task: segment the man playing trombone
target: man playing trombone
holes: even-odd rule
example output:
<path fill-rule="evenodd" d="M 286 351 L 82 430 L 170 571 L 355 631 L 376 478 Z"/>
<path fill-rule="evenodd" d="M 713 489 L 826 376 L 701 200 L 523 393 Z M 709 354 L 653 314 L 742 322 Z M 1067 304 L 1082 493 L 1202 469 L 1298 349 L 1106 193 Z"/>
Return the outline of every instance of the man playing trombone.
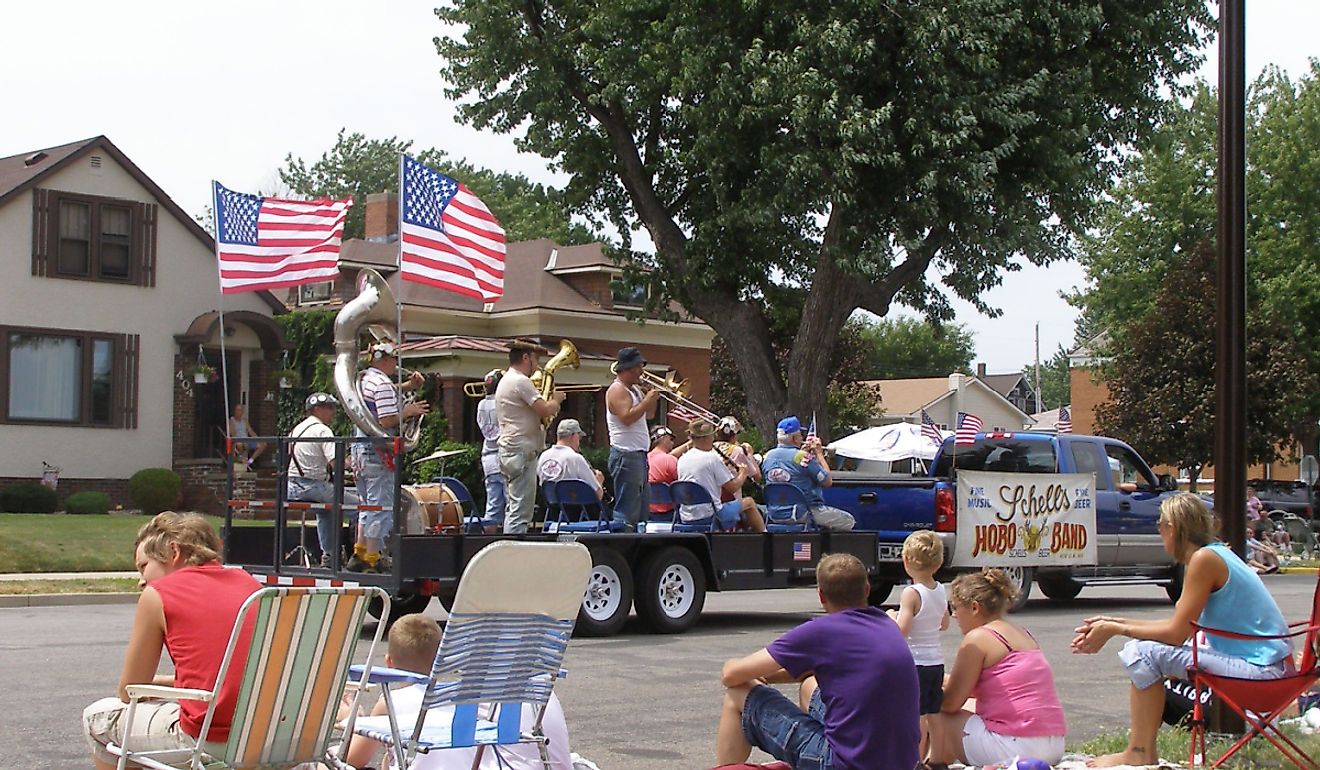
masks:
<path fill-rule="evenodd" d="M 613 521 L 623 525 L 626 531 L 635 531 L 638 523 L 649 508 L 649 492 L 647 454 L 650 447 L 647 419 L 654 417 L 661 392 L 653 388 L 643 394 L 639 385 L 647 362 L 637 347 L 625 347 L 619 351 L 615 365 L 616 378 L 606 392 L 607 419 L 610 448 L 607 466 L 612 479 L 615 499 Z"/>

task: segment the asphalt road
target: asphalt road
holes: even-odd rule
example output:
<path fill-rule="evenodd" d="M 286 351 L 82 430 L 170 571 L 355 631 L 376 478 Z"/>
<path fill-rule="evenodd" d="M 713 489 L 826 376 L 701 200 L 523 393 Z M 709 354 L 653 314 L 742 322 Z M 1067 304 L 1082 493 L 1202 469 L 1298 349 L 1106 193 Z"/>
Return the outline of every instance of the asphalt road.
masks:
<path fill-rule="evenodd" d="M 724 660 L 753 651 L 819 611 L 812 589 L 714 594 L 709 598 L 704 616 L 695 630 L 680 636 L 649 636 L 630 623 L 620 635 L 606 639 L 574 639 L 565 664 L 571 673 L 557 688 L 566 710 L 573 749 L 607 770 L 711 767 L 721 691 L 716 678 Z M 0 768 L 72 768 L 89 766 L 79 726 L 81 709 L 93 700 L 113 692 L 134 609 L 132 605 L 0 609 Z M 1171 605 L 1159 587 L 1091 588 L 1071 603 L 1052 603 L 1037 597 L 1016 617 L 1039 639 L 1051 662 L 1070 726 L 1070 742 L 1126 725 L 1127 680 L 1116 658 L 1116 642 L 1096 656 L 1075 656 L 1067 651 L 1073 628 L 1081 617 L 1101 613 L 1151 619 L 1168 614 Z M 1266 580 L 1290 621 L 1308 616 L 1316 578 L 1309 575 L 1280 575 Z M 943 638 L 948 661 L 959 638 L 955 625 Z M 443 611 L 434 603 L 428 613 L 443 619 Z"/>

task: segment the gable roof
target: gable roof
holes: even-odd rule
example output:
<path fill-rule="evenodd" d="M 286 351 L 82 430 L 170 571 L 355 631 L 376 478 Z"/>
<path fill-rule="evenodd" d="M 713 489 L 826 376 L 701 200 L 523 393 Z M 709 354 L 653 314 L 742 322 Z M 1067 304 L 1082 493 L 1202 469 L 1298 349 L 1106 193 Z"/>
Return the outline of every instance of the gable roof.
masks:
<path fill-rule="evenodd" d="M 924 408 L 928 408 L 951 395 L 948 376 L 904 379 L 863 381 L 861 384 L 878 388 L 881 395 L 881 402 L 886 416 L 914 415 Z M 1029 422 L 1032 417 L 1020 409 L 995 389 L 973 376 L 963 375 L 964 387 L 980 387 L 1024 418 L 1024 422 Z"/>
<path fill-rule="evenodd" d="M 40 150 L 26 152 L 0 159 L 0 206 L 4 206 L 17 196 L 36 186 L 41 180 L 68 166 L 94 149 L 99 149 L 111 158 L 152 195 L 152 197 L 209 250 L 214 253 L 215 243 L 210 234 L 105 136 L 100 136 Z M 288 310 L 270 291 L 259 291 L 260 298 L 277 314 Z"/>
<path fill-rule="evenodd" d="M 1007 397 L 1017 386 L 1024 377 L 1023 373 L 1017 372 L 1018 373 L 998 374 L 988 374 L 982 377 L 977 377 L 1002 396 Z"/>

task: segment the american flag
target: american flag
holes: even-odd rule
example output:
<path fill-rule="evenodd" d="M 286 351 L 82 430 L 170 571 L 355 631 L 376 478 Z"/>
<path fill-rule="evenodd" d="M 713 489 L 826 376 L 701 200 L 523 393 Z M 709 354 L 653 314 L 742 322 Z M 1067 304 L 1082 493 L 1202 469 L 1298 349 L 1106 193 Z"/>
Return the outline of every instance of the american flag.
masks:
<path fill-rule="evenodd" d="M 1071 416 L 1066 406 L 1061 405 L 1056 420 L 1056 433 L 1072 433 L 1072 423 Z"/>
<path fill-rule="evenodd" d="M 685 425 L 695 419 L 702 416 L 694 412 L 688 410 L 679 405 L 671 403 L 666 414 L 667 419 L 679 421 Z"/>
<path fill-rule="evenodd" d="M 810 441 L 818 438 L 817 429 L 817 422 L 815 414 L 813 412 L 813 416 L 808 428 L 805 440 Z"/>
<path fill-rule="evenodd" d="M 465 186 L 454 179 L 431 169 L 406 155 L 402 155 L 402 166 L 400 271 L 403 279 L 422 283 L 482 300 L 487 303 L 496 301 L 503 293 L 506 246 L 504 230 L 484 203 Z"/>
<path fill-rule="evenodd" d="M 983 429 L 983 423 L 981 419 L 972 413 L 959 412 L 958 417 L 958 423 L 955 435 L 955 445 L 971 445 L 975 443 L 975 435 Z"/>
<path fill-rule="evenodd" d="M 936 444 L 941 444 L 943 440 L 943 436 L 939 428 L 926 411 L 923 408 L 920 413 L 921 419 L 921 435 L 929 439 Z"/>
<path fill-rule="evenodd" d="M 794 542 L 792 550 L 792 557 L 794 561 L 811 561 L 812 548 L 810 542 Z"/>
<path fill-rule="evenodd" d="M 221 292 L 225 294 L 272 289 L 333 280 L 338 276 L 338 259 L 345 221 L 352 200 L 325 199 L 304 201 L 265 197 L 232 191 L 213 181 L 218 256 Z"/>

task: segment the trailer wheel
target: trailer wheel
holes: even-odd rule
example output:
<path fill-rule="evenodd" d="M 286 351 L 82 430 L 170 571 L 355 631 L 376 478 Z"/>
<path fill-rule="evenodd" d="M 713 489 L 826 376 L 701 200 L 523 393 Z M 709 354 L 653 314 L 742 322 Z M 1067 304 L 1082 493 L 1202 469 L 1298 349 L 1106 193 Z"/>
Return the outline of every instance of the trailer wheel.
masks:
<path fill-rule="evenodd" d="M 1017 590 L 1017 597 L 1009 608 L 1008 612 L 1015 612 L 1023 608 L 1027 603 L 1031 590 L 1034 574 L 1034 569 L 1030 567 L 1011 567 L 1002 569 L 1006 573 Z"/>
<path fill-rule="evenodd" d="M 410 594 L 391 596 L 389 614 L 388 618 L 382 618 L 382 602 L 378 599 L 371 599 L 367 607 L 368 613 L 378 620 L 384 620 L 387 626 L 391 625 L 401 617 L 408 614 L 421 613 L 427 608 L 431 599 L 428 595 Z"/>
<path fill-rule="evenodd" d="M 638 615 L 646 626 L 655 633 L 666 634 L 682 633 L 695 625 L 700 616 L 706 595 L 705 573 L 696 557 L 687 548 L 672 546 L 648 556 L 639 568 L 639 589 L 635 598 Z"/>
<path fill-rule="evenodd" d="M 881 607 L 886 603 L 895 585 L 894 581 L 882 580 L 874 581 L 870 584 L 870 591 L 868 595 L 868 605 L 875 607 Z"/>
<path fill-rule="evenodd" d="M 627 561 L 615 550 L 602 546 L 591 551 L 593 563 L 583 601 L 576 625 L 576 631 L 584 636 L 595 637 L 611 636 L 617 633 L 628 618 L 633 598 L 633 577 Z"/>
<path fill-rule="evenodd" d="M 1075 599 L 1083 588 L 1085 584 L 1066 576 L 1049 577 L 1037 579 L 1037 584 L 1046 597 L 1056 601 L 1069 601 Z"/>

